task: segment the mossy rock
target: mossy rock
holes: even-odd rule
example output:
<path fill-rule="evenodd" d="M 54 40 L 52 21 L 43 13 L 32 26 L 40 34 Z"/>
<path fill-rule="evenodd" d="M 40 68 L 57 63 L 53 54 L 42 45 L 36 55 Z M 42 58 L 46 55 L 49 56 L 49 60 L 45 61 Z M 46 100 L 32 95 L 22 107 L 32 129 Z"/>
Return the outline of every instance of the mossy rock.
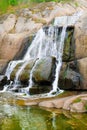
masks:
<path fill-rule="evenodd" d="M 23 63 L 18 63 L 12 72 L 10 78 L 10 80 L 14 81 L 15 78 L 17 73 L 22 66 L 22 65 L 26 64 L 26 65 L 22 71 L 19 76 L 19 82 L 20 80 L 23 84 L 24 83 L 28 82 L 30 75 L 30 71 L 31 71 L 34 64 L 36 60 L 37 59 L 33 59 L 31 60 L 23 62 L 25 61 L 21 62 Z"/>
<path fill-rule="evenodd" d="M 14 81 L 14 80 L 16 76 L 16 74 L 18 70 L 16 69 L 14 70 L 13 70 L 10 76 L 10 80 L 13 81 Z"/>
<path fill-rule="evenodd" d="M 74 40 L 73 42 L 74 38 L 73 39 L 74 28 L 72 27 L 68 27 L 66 33 L 66 35 L 64 45 L 63 56 L 63 60 L 64 62 L 68 62 L 74 60 L 75 58 L 75 53 L 74 55 L 75 49 Z"/>
<path fill-rule="evenodd" d="M 14 69 L 18 70 L 23 64 L 23 61 L 22 63 L 18 63 Z"/>
<path fill-rule="evenodd" d="M 38 83 L 41 82 L 45 81 L 52 82 L 53 78 L 54 80 L 54 75 L 53 74 L 55 73 L 52 73 L 56 70 L 54 69 L 55 63 L 55 58 L 51 57 L 45 57 L 40 59 L 39 59 L 36 64 L 33 71 L 33 77 L 34 81 Z"/>
<path fill-rule="evenodd" d="M 23 62 L 19 63 L 18 63 L 11 73 L 10 78 L 10 80 L 14 81 L 17 71 L 20 69 L 23 64 Z"/>
<path fill-rule="evenodd" d="M 20 76 L 19 77 L 19 81 L 20 79 L 21 83 L 27 84 L 29 80 L 30 76 L 30 72 L 29 74 L 28 70 L 24 70 Z"/>

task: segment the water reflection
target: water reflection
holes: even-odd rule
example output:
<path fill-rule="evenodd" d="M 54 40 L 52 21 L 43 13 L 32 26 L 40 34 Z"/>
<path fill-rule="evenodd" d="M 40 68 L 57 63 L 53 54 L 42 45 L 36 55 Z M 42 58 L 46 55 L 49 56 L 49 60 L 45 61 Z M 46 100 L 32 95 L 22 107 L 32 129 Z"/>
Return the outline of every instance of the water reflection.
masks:
<path fill-rule="evenodd" d="M 64 111 L 59 110 L 55 110 L 51 109 L 51 110 L 52 111 L 48 110 L 47 111 L 38 107 L 24 107 L 16 106 L 12 106 L 8 104 L 6 104 L 0 103 L 0 130 L 79 130 L 77 129 L 82 130 L 82 129 L 86 130 L 87 128 L 87 118 L 86 114 L 74 114 Z"/>

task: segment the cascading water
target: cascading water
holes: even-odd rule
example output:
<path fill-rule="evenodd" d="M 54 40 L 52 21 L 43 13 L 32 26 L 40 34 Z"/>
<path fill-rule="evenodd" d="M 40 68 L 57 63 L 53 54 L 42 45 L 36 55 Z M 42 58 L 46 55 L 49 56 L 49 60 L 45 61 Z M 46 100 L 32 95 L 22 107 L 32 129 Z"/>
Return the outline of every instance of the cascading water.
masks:
<path fill-rule="evenodd" d="M 36 36 L 31 44 L 31 45 L 28 49 L 23 59 L 24 60 L 18 61 L 14 61 L 10 63 L 9 64 L 5 74 L 8 78 L 9 79 L 10 79 L 10 75 L 13 70 L 16 66 L 17 64 L 22 62 L 23 64 L 19 69 L 17 73 L 16 74 L 15 80 L 14 81 L 13 86 L 15 87 L 19 86 L 17 85 L 19 82 L 19 77 L 22 72 L 28 63 L 29 60 L 34 58 L 37 59 L 36 62 L 33 67 L 30 73 L 29 86 L 26 88 L 28 89 L 24 88 L 29 91 L 29 87 L 30 89 L 32 86 L 33 81 L 32 80 L 32 76 L 34 68 L 40 58 L 49 56 L 57 58 L 56 59 L 56 65 L 55 76 L 55 80 L 53 82 L 52 87 L 53 85 L 53 90 L 51 90 L 51 91 L 48 95 L 58 91 L 60 91 L 60 89 L 58 87 L 58 83 L 59 75 L 62 63 L 62 58 L 64 42 L 66 33 L 66 30 L 67 26 L 73 26 L 80 16 L 81 16 L 82 12 L 78 13 L 77 13 L 72 16 L 67 16 L 59 17 L 55 18 L 54 26 L 50 26 L 42 28 L 37 32 Z M 60 26 L 61 28 L 62 26 L 61 30 L 62 29 L 60 33 Z"/>
<path fill-rule="evenodd" d="M 53 90 L 49 93 L 57 92 L 57 90 L 60 91 L 60 89 L 58 87 L 58 83 L 59 75 L 62 64 L 62 57 L 63 51 L 64 41 L 66 33 L 66 30 L 67 26 L 63 27 L 61 35 L 60 40 L 58 44 L 59 44 L 57 55 L 56 61 L 57 59 L 56 64 L 56 72 L 55 79 L 52 85 L 53 86 Z"/>

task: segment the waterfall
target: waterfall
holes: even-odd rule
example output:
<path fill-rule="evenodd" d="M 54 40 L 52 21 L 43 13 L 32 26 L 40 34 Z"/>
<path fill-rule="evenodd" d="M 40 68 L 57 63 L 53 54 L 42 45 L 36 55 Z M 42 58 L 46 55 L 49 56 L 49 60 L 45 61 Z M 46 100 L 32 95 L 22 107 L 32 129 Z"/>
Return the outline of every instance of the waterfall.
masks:
<path fill-rule="evenodd" d="M 60 70 L 62 65 L 62 61 L 63 49 L 64 43 L 66 32 L 66 30 L 67 26 L 66 26 L 64 27 L 63 27 L 60 39 L 59 43 L 58 41 L 59 46 L 57 54 L 56 63 L 56 68 L 55 79 L 52 85 L 53 86 L 53 90 L 49 93 L 53 93 L 58 91 L 56 90 L 60 91 L 60 89 L 58 87 L 58 82 Z"/>
<path fill-rule="evenodd" d="M 21 63 L 21 60 L 17 61 L 13 61 L 9 62 L 5 75 L 7 76 L 8 80 L 10 80 L 10 75 L 11 73 L 18 63 Z"/>
<path fill-rule="evenodd" d="M 16 66 L 18 63 L 22 63 L 22 65 L 17 72 L 14 81 L 13 85 L 15 89 L 18 85 L 19 82 L 20 84 L 19 77 L 20 75 L 28 63 L 30 59 L 36 59 L 36 61 L 30 73 L 29 85 L 24 89 L 27 91 L 29 91 L 29 87 L 30 89 L 33 85 L 32 77 L 33 73 L 33 71 L 40 58 L 44 57 L 48 57 L 48 56 L 57 58 L 56 59 L 56 63 L 55 78 L 52 84 L 53 88 L 48 94 L 48 95 L 58 91 L 60 92 L 60 89 L 58 87 L 58 83 L 59 75 L 62 64 L 62 59 L 64 43 L 65 38 L 66 34 L 66 30 L 68 26 L 73 26 L 81 15 L 83 13 L 81 12 L 77 12 L 72 16 L 68 16 L 56 17 L 54 23 L 54 25 L 46 26 L 40 29 L 37 33 L 34 39 L 28 49 L 22 60 L 16 61 L 11 61 L 8 66 L 5 74 L 8 78 L 9 81 L 10 77 L 10 76 L 13 70 Z M 60 30 L 61 27 L 61 32 Z"/>

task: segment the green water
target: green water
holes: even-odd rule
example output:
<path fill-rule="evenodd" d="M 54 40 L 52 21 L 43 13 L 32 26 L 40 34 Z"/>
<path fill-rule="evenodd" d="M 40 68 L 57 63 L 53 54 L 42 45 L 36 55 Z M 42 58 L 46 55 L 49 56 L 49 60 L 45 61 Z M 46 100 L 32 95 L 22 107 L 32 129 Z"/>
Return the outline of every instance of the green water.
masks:
<path fill-rule="evenodd" d="M 0 100 L 0 130 L 87 130 L 87 114 L 79 114 L 71 113 L 64 111 L 52 109 L 50 110 L 45 110 L 38 107 L 32 106 L 34 107 L 25 107 L 13 105 L 9 105 L 8 103 L 2 103 Z"/>

